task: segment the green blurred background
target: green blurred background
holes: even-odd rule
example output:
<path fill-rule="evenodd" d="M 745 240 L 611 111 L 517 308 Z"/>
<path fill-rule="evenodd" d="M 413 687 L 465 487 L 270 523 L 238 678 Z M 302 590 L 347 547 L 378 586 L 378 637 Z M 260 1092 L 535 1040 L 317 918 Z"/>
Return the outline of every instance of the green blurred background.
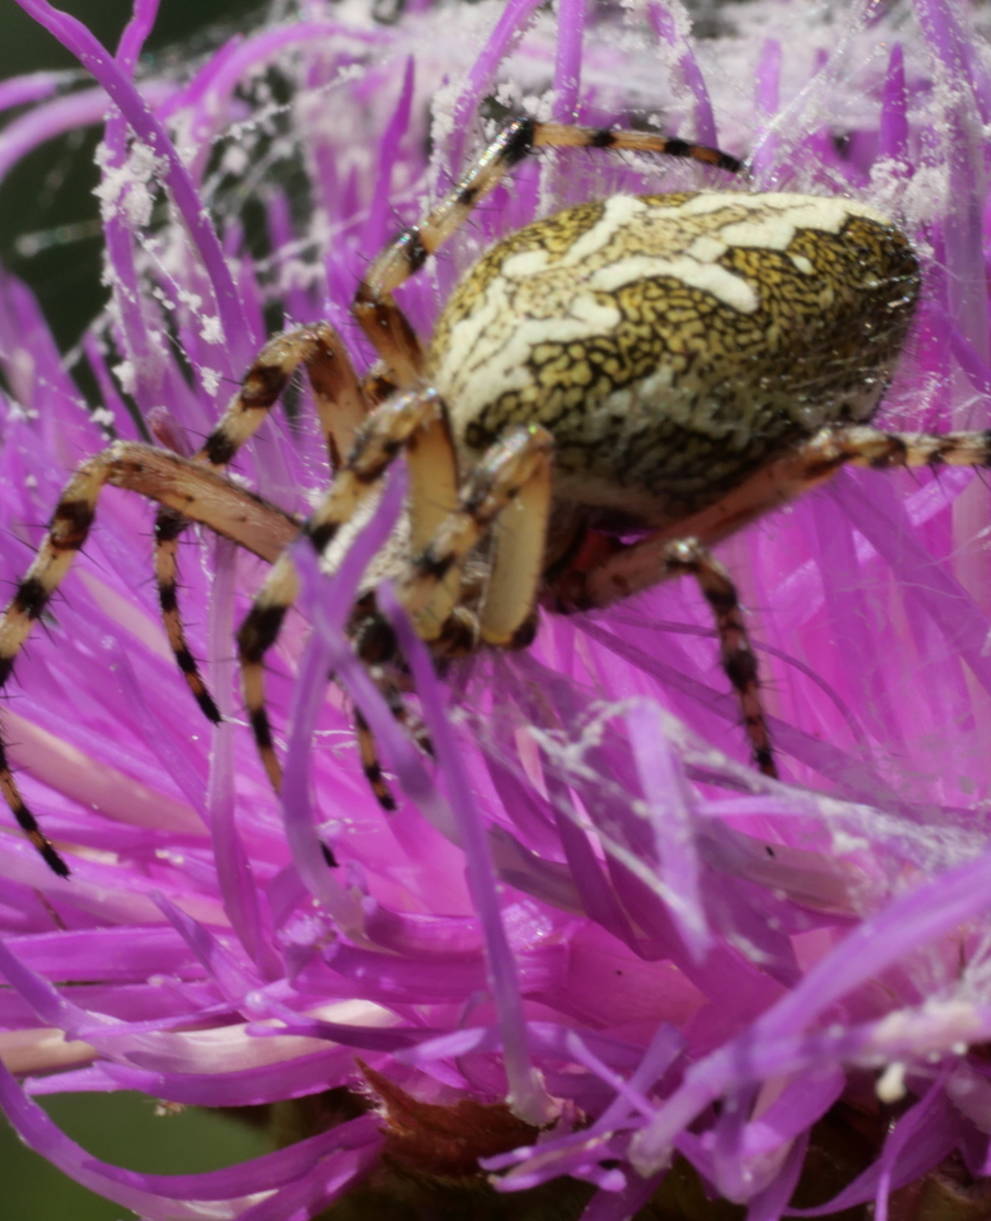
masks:
<path fill-rule="evenodd" d="M 106 297 L 100 283 L 100 239 L 96 228 L 97 208 L 92 191 L 98 179 L 92 158 L 99 134 L 95 130 L 83 139 L 62 140 L 36 151 L 0 187 L 0 263 L 29 283 L 40 299 L 62 350 L 72 344 Z M 210 1170 L 254 1156 L 268 1148 L 259 1135 L 233 1120 L 192 1110 L 157 1116 L 154 1100 L 134 1095 L 67 1095 L 44 1103 L 53 1118 L 76 1140 L 97 1157 L 137 1170 L 169 1174 Z M 132 1214 L 76 1185 L 22 1146 L 5 1121 L 0 1118 L 0 1217 L 5 1221 L 117 1221 Z M 174 54 L 178 48 L 203 50 L 239 29 L 252 28 L 262 10 L 233 0 L 161 0 L 160 18 L 145 51 L 149 59 Z M 76 62 L 10 0 L 0 0 L 0 79 L 41 69 L 78 68 Z M 84 21 L 105 44 L 113 48 L 131 12 L 127 0 L 62 0 L 62 7 Z M 37 254 L 25 253 L 24 237 L 39 238 Z"/>
<path fill-rule="evenodd" d="M 74 342 L 106 295 L 100 284 L 100 236 L 96 226 L 98 211 L 92 192 L 98 180 L 93 155 L 100 133 L 95 129 L 83 136 L 76 135 L 44 145 L 19 165 L 0 187 L 0 259 L 5 267 L 30 283 L 40 298 L 62 349 Z M 263 20 L 264 8 L 231 0 L 161 0 L 157 25 L 146 45 L 144 61 L 153 70 L 157 61 L 191 58 L 239 31 L 254 28 Z M 43 69 L 79 69 L 78 62 L 11 0 L 0 0 L 0 79 Z M 59 0 L 63 9 L 81 20 L 110 48 L 114 49 L 131 12 L 130 0 Z M 39 236 L 43 247 L 36 253 L 25 254 L 24 239 Z"/>

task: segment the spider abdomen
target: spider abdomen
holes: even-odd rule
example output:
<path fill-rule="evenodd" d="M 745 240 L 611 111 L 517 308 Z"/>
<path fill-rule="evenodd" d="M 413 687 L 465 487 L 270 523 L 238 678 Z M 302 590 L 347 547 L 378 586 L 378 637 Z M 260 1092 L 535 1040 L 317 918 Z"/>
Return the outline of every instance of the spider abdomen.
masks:
<path fill-rule="evenodd" d="M 920 284 L 917 260 L 907 239 L 881 212 L 850 200 L 800 195 L 705 192 L 616 197 L 569 208 L 511 234 L 493 246 L 465 276 L 441 314 L 428 360 L 428 374 L 448 404 L 458 444 L 468 461 L 514 427 L 539 422 L 554 437 L 555 499 L 607 509 L 653 524 L 698 509 L 824 424 L 869 420 L 889 379 L 911 319 Z"/>

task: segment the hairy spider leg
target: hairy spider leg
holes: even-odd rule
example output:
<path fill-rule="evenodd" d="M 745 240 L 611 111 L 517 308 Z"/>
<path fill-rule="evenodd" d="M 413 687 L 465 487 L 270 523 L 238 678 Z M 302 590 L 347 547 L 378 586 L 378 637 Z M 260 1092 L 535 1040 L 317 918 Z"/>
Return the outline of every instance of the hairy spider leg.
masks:
<path fill-rule="evenodd" d="M 639 542 L 602 549 L 601 558 L 583 571 L 568 569 L 553 581 L 549 601 L 559 612 L 605 607 L 686 571 L 673 550 L 683 546 L 695 549 L 697 555 L 763 514 L 798 498 L 848 465 L 880 470 L 945 465 L 991 467 L 991 430 L 932 434 L 885 431 L 865 425 L 827 427 L 758 472 L 711 507 L 656 531 Z M 755 761 L 764 774 L 776 774 L 759 691 L 760 686 L 755 657 L 747 640 L 732 584 L 723 570 L 708 589 L 703 568 L 686 568 L 696 575 L 715 616 L 725 670 L 739 698 Z"/>
<path fill-rule="evenodd" d="M 516 119 L 506 125 L 449 193 L 419 224 L 406 230 L 375 259 L 356 291 L 351 311 L 380 355 L 383 367 L 359 382 L 338 334 L 327 324 L 305 327 L 274 338 L 263 348 L 214 431 L 193 458 L 216 468 L 225 467 L 258 426 L 300 364 L 307 368 L 334 469 L 338 469 L 359 424 L 372 404 L 394 388 L 410 389 L 423 374 L 424 358 L 420 342 L 391 294 L 462 224 L 476 203 L 495 188 L 505 175 L 535 148 L 610 148 L 688 158 L 735 173 L 741 166 L 735 158 L 715 149 L 660 135 Z M 177 599 L 177 545 L 186 524 L 178 513 L 162 512 L 156 522 L 155 571 L 165 628 L 173 653 L 200 708 L 212 722 L 221 719 L 187 643 Z M 413 490 L 409 499 L 414 517 L 430 502 Z M 492 633 L 499 635 L 493 619 Z"/>
<path fill-rule="evenodd" d="M 410 526 L 413 546 L 424 545 L 451 505 L 457 503 L 457 465 L 443 405 L 437 392 L 427 389 L 396 395 L 374 410 L 360 430 L 354 447 L 322 500 L 302 529 L 320 557 L 329 552 L 341 528 L 353 519 L 362 503 L 378 489 L 386 469 L 401 451 L 406 451 L 410 480 Z M 275 791 L 280 791 L 282 772 L 273 743 L 264 690 L 264 657 L 277 638 L 285 617 L 300 593 L 298 575 L 289 553 L 281 555 L 257 595 L 237 634 L 245 703 L 260 757 Z"/>
<path fill-rule="evenodd" d="M 260 351 L 218 423 L 192 459 L 216 471 L 227 466 L 244 443 L 254 434 L 299 367 L 305 367 L 312 387 L 316 408 L 332 467 L 336 469 L 352 445 L 357 431 L 369 408 L 341 338 L 329 324 L 321 323 L 284 332 L 268 341 Z M 170 646 L 195 700 L 210 721 L 220 722 L 220 713 L 188 645 L 178 602 L 178 541 L 189 523 L 182 514 L 165 508 L 156 516 L 154 566 L 162 617 Z"/>
<path fill-rule="evenodd" d="M 458 503 L 458 479 L 457 462 L 446 409 L 435 391 L 422 391 L 387 402 L 377 414 L 374 427 L 369 419 L 369 429 L 382 427 L 401 448 L 406 457 L 408 481 L 405 511 L 408 524 L 407 545 L 415 555 L 427 547 L 442 522 Z M 367 598 L 367 612 L 354 615 L 356 651 L 368 665 L 370 677 L 386 701 L 393 716 L 424 747 L 425 731 L 410 726 L 410 715 L 398 685 L 395 667 L 377 663 L 383 656 L 391 660 L 394 647 L 392 634 L 374 608 L 374 597 Z M 356 710 L 355 728 L 361 768 L 378 800 L 385 810 L 395 810 L 395 802 L 382 774 L 372 733 L 360 710 Z M 333 519 L 331 531 L 315 526 L 315 544 L 325 556 L 342 522 Z M 453 602 L 460 592 L 460 569 L 452 569 L 443 581 L 443 588 Z M 428 410 L 417 425 L 416 419 L 424 401 L 436 403 L 436 411 Z"/>
<path fill-rule="evenodd" d="M 398 386 L 408 387 L 424 374 L 424 355 L 419 341 L 393 297 L 392 292 L 423 267 L 424 263 L 465 221 L 475 206 L 495 189 L 514 167 L 537 148 L 565 149 L 569 148 L 604 149 L 655 154 L 688 159 L 736 174 L 742 168 L 740 160 L 717 149 L 658 134 L 545 122 L 521 116 L 507 123 L 468 168 L 449 193 L 416 224 L 403 230 L 373 261 L 359 285 L 352 304 L 352 312 Z"/>
<path fill-rule="evenodd" d="M 396 810 L 396 802 L 388 785 L 384 779 L 374 735 L 359 707 L 354 709 L 354 724 L 358 754 L 363 774 L 379 804 L 388 812 Z M 369 674 L 375 686 L 385 700 L 393 719 L 407 730 L 423 752 L 432 756 L 433 750 L 428 736 L 422 725 L 411 719 L 409 709 L 392 673 L 383 667 L 370 667 Z"/>
<path fill-rule="evenodd" d="M 108 485 L 133 491 L 210 528 L 271 563 L 300 531 L 300 521 L 194 461 L 162 449 L 133 442 L 118 442 L 80 464 L 61 494 L 40 549 L 0 619 L 0 689 L 8 682 L 20 651 L 35 623 L 39 620 L 89 534 L 101 490 Z M 24 801 L 10 767 L 7 744 L 0 735 L 0 789 L 19 826 L 52 870 L 64 878 L 69 872 L 66 863 L 42 831 L 34 815 Z"/>
<path fill-rule="evenodd" d="M 528 644 L 532 637 L 532 622 L 542 575 L 542 555 L 551 502 L 552 436 L 541 427 L 522 428 L 489 449 L 467 479 L 456 508 L 447 515 L 426 547 L 411 547 L 397 581 L 397 597 L 411 617 L 416 631 L 439 655 L 454 655 L 474 647 L 479 639 L 502 648 Z M 490 538 L 494 551 L 493 564 L 477 614 L 458 604 L 465 560 L 484 539 Z M 384 780 L 374 738 L 363 716 L 357 722 L 359 755 L 366 778 L 383 808 L 394 809 L 396 804 Z M 406 709 L 389 669 L 370 666 L 370 674 L 399 722 L 407 724 Z"/>
<path fill-rule="evenodd" d="M 457 607 L 465 558 L 496 525 L 496 566 L 514 572 L 515 592 L 508 600 L 502 592 L 483 594 L 476 633 L 492 643 L 511 644 L 516 632 L 532 615 L 541 574 L 541 555 L 550 503 L 552 439 L 543 428 L 522 429 L 494 447 L 472 471 L 461 494 L 457 495 L 457 466 L 443 407 L 435 391 L 425 390 L 398 396 L 372 412 L 351 456 L 303 531 L 325 560 L 340 530 L 380 481 L 390 462 L 405 449 L 411 480 L 409 499 L 410 536 L 407 562 L 397 581 L 398 594 L 423 639 L 442 648 L 446 634 L 465 635 L 464 617 Z M 298 594 L 298 577 L 287 553 L 274 566 L 237 635 L 246 703 L 262 762 L 276 791 L 281 787 L 281 767 L 276 754 L 264 698 L 263 661 Z M 384 782 L 372 736 L 363 718 L 357 720 L 359 754 L 365 775 L 382 806 L 394 809 L 394 800 Z M 397 691 L 386 669 L 372 668 L 373 676 L 400 720 Z M 366 662 L 378 648 L 372 613 L 365 621 L 367 641 L 356 644 Z M 505 513 L 518 505 L 518 516 L 502 525 Z"/>
<path fill-rule="evenodd" d="M 512 648 L 518 630 L 529 626 L 541 579 L 543 554 L 551 500 L 551 472 L 553 440 L 548 430 L 536 425 L 518 429 L 489 448 L 467 478 L 456 509 L 448 515 L 424 549 L 412 548 L 397 584 L 398 598 L 412 618 L 417 634 L 428 643 L 441 642 L 459 602 L 465 559 L 490 534 L 495 553 L 478 614 L 478 634 L 486 644 Z M 463 633 L 463 623 L 456 621 L 455 630 Z"/>
<path fill-rule="evenodd" d="M 433 757 L 433 747 L 426 729 L 418 715 L 412 714 L 403 694 L 409 687 L 409 677 L 404 671 L 397 655 L 395 638 L 391 628 L 378 612 L 374 594 L 367 594 L 359 601 L 351 626 L 352 644 L 374 685 L 385 701 L 394 720 L 404 728 L 424 754 Z M 360 708 L 354 708 L 354 721 L 359 760 L 365 777 L 381 806 L 387 811 L 395 810 L 396 803 L 388 786 L 384 780 L 373 733 Z"/>
<path fill-rule="evenodd" d="M 736 693 L 740 705 L 744 727 L 756 766 L 763 774 L 776 779 L 778 774 L 761 697 L 757 658 L 751 645 L 735 585 L 724 567 L 694 538 L 667 543 L 662 559 L 660 579 L 681 574 L 693 574 L 714 617 L 722 667 Z"/>
<path fill-rule="evenodd" d="M 991 430 L 964 431 L 939 434 L 888 432 L 867 425 L 827 426 L 730 491 L 718 503 L 656 531 L 634 544 L 616 546 L 606 557 L 583 572 L 567 571 L 554 581 L 549 604 L 562 613 L 605 607 L 657 584 L 657 568 L 668 542 L 694 536 L 704 545 L 715 544 L 765 513 L 796 499 L 832 477 L 845 464 L 879 470 L 947 466 L 991 467 Z"/>

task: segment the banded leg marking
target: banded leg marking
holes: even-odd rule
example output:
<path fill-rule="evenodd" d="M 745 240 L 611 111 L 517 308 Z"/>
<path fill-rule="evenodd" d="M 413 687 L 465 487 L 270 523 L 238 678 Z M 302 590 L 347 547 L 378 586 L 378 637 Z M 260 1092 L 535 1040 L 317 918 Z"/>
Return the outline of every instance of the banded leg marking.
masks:
<path fill-rule="evenodd" d="M 384 778 L 374 736 L 365 718 L 359 709 L 354 710 L 355 727 L 359 757 L 363 773 L 379 805 L 387 812 L 394 812 L 397 807 L 396 801 Z M 396 715 L 396 708 L 390 703 L 390 710 Z"/>
<path fill-rule="evenodd" d="M 693 538 L 668 544 L 666 551 L 666 568 L 661 578 L 686 573 L 694 576 L 714 616 L 722 666 L 739 700 L 744 726 L 758 771 L 775 779 L 778 775 L 761 698 L 757 659 L 750 642 L 735 586 L 725 569 Z"/>
<path fill-rule="evenodd" d="M 192 459 L 216 471 L 230 464 L 239 449 L 253 436 L 299 367 L 306 367 L 316 407 L 332 468 L 339 468 L 342 455 L 349 452 L 368 409 L 364 393 L 339 335 L 328 323 L 320 323 L 276 335 L 264 345 L 213 431 Z M 172 652 L 197 704 L 209 720 L 218 723 L 221 715 L 200 673 L 188 643 L 178 603 L 178 542 L 189 522 L 182 514 L 164 509 L 156 516 L 154 566 L 162 617 Z"/>
<path fill-rule="evenodd" d="M 837 451 L 836 465 L 850 464 L 878 469 L 948 465 L 982 467 L 991 465 L 991 430 L 961 431 L 938 434 L 899 432 L 885 432 L 865 425 L 834 430 L 832 440 Z M 823 439 L 820 443 L 824 459 L 829 456 L 829 440 Z"/>
<path fill-rule="evenodd" d="M 433 538 L 421 549 L 415 547 L 406 575 L 398 583 L 398 596 L 412 616 L 418 633 L 431 642 L 437 653 L 451 656 L 475 645 L 480 637 L 491 643 L 511 645 L 517 631 L 529 630 L 541 572 L 540 562 L 550 496 L 550 435 L 541 428 L 521 430 L 489 450 L 470 477 L 457 507 L 444 515 Z M 462 589 L 462 563 L 470 551 L 492 529 L 499 535 L 494 566 L 478 620 L 467 608 L 456 605 Z M 373 733 L 359 712 L 356 718 L 359 754 L 365 776 L 380 804 L 387 810 L 395 809 L 395 801 L 383 778 Z M 390 630 L 373 612 L 354 641 L 362 660 L 388 659 L 394 647 Z M 375 664 L 369 668 L 395 719 L 405 726 L 410 718 L 400 692 L 385 668 Z M 509 597 L 503 589 L 492 590 L 511 570 Z M 431 754 L 429 740 L 415 733 L 420 748 Z M 519 517 L 503 531 L 504 519 L 518 508 Z"/>
<path fill-rule="evenodd" d="M 890 433 L 866 425 L 823 429 L 812 438 L 764 468 L 713 505 L 630 546 L 604 546 L 601 560 L 582 571 L 571 567 L 554 580 L 548 602 L 562 612 L 606 606 L 657 584 L 685 567 L 684 563 L 672 564 L 672 549 L 685 544 L 674 535 L 690 536 L 694 548 L 712 545 L 769 511 L 795 499 L 832 476 L 846 464 L 879 470 L 947 465 L 991 467 L 991 430 L 953 432 L 944 434 Z M 717 565 L 715 580 L 706 574 L 707 585 L 698 572 L 700 583 L 719 624 L 720 615 L 729 616 L 720 632 L 724 668 L 738 693 L 758 768 L 771 776 L 775 774 L 766 725 L 760 705 L 756 668 L 731 584 L 720 586 L 726 575 Z"/>
<path fill-rule="evenodd" d="M 667 545 L 681 537 L 696 537 L 704 546 L 711 546 L 767 512 L 792 501 L 834 476 L 846 464 L 880 470 L 945 465 L 991 467 L 991 430 L 950 432 L 945 434 L 891 433 L 868 426 L 826 428 L 748 479 L 716 503 L 631 545 L 610 548 L 601 561 L 584 571 L 566 570 L 554 582 L 549 603 L 561 612 L 603 607 L 657 584 Z"/>
<path fill-rule="evenodd" d="M 417 631 L 444 655 L 455 655 L 473 647 L 482 633 L 488 597 L 484 598 L 481 624 L 467 609 L 456 605 L 461 589 L 461 566 L 470 551 L 520 499 L 522 512 L 531 507 L 537 511 L 537 520 L 518 523 L 519 539 L 497 552 L 503 565 L 519 564 L 518 593 L 507 604 L 499 597 L 492 604 L 488 626 L 492 644 L 496 635 L 506 635 L 506 644 L 521 626 L 529 626 L 540 574 L 539 558 L 531 564 L 534 538 L 541 546 L 550 490 L 550 436 L 541 428 L 517 432 L 505 442 L 493 447 L 474 471 L 456 509 L 446 514 L 432 540 L 422 550 L 416 549 L 405 578 L 399 581 L 399 597 L 413 617 Z M 357 719 L 359 752 L 364 773 L 382 807 L 394 810 L 395 801 L 383 779 L 374 738 L 365 720 Z M 390 630 L 373 614 L 355 641 L 363 660 L 387 658 L 393 647 Z M 408 713 L 399 690 L 380 667 L 371 670 L 397 721 L 408 724 Z M 430 754 L 429 740 L 417 733 L 418 745 Z"/>
<path fill-rule="evenodd" d="M 281 790 L 282 770 L 276 753 L 266 704 L 264 682 L 264 658 L 277 639 L 286 615 L 299 595 L 299 582 L 295 567 L 288 553 L 284 553 L 277 561 L 257 595 L 237 634 L 238 655 L 241 672 L 243 696 L 256 747 L 269 780 L 276 794 Z"/>
<path fill-rule="evenodd" d="M 448 435 L 443 405 L 435 390 L 410 391 L 385 402 L 368 417 L 346 462 L 303 529 L 317 553 L 326 560 L 342 527 L 353 519 L 363 501 L 376 489 L 391 462 L 405 449 L 410 469 L 411 497 L 416 488 L 418 501 L 426 494 L 431 482 L 443 499 L 445 489 L 457 486 L 454 451 Z M 237 637 L 245 704 L 263 765 L 276 793 L 281 789 L 282 771 L 275 750 L 264 690 L 264 657 L 276 641 L 287 611 L 294 605 L 299 593 L 298 577 L 289 554 L 283 554 L 273 567 L 240 628 Z M 436 508 L 422 513 L 421 530 L 432 522 Z M 417 511 L 411 508 L 411 519 L 417 521 Z"/>
<path fill-rule="evenodd" d="M 339 467 L 342 456 L 349 452 L 367 413 L 366 403 L 362 388 L 340 336 L 328 322 L 289 330 L 273 337 L 263 346 L 216 426 L 195 456 L 197 460 L 216 468 L 228 465 L 242 446 L 253 436 L 300 367 L 305 367 L 313 391 L 315 404 L 332 467 Z"/>
<path fill-rule="evenodd" d="M 40 549 L 0 619 L 0 689 L 8 682 L 19 653 L 86 540 L 93 521 L 100 492 L 106 484 L 135 491 L 213 529 L 266 559 L 271 561 L 299 531 L 299 523 L 254 495 L 229 484 L 224 478 L 185 458 L 141 443 L 119 442 L 81 464 L 68 482 L 55 509 Z M 41 830 L 35 817 L 24 801 L 10 766 L 8 748 L 0 737 L 0 789 L 19 826 L 55 873 L 67 877 L 68 866 Z"/>
<path fill-rule="evenodd" d="M 66 487 L 52 517 L 44 543 L 0 619 L 0 688 L 4 687 L 12 672 L 15 661 L 35 622 L 40 618 L 70 566 L 75 553 L 82 547 L 88 534 L 102 481 L 98 468 L 91 461 L 79 469 Z M 43 833 L 37 820 L 23 799 L 10 767 L 5 743 L 0 739 L 0 789 L 19 826 L 49 867 L 60 877 L 68 877 L 68 866 L 53 845 Z"/>
<path fill-rule="evenodd" d="M 742 166 L 738 159 L 717 149 L 651 133 L 544 122 L 520 117 L 506 124 L 445 197 L 415 225 L 406 229 L 377 256 L 358 287 L 351 310 L 372 344 L 401 385 L 408 385 L 423 372 L 423 355 L 418 340 L 391 294 L 412 275 L 464 222 L 477 203 L 493 191 L 515 166 L 537 148 L 611 149 L 686 158 L 736 174 Z"/>
<path fill-rule="evenodd" d="M 462 569 L 466 557 L 493 527 L 500 528 L 508 508 L 521 495 L 539 511 L 542 503 L 545 514 L 549 504 L 552 437 L 543 427 L 535 426 L 517 431 L 488 450 L 469 477 L 456 510 L 449 514 L 428 546 L 413 556 L 406 576 L 397 583 L 397 595 L 412 618 L 418 634 L 427 642 L 441 638 L 455 609 L 462 581 Z M 508 643 L 517 627 L 529 617 L 540 572 L 538 565 L 536 575 L 523 569 L 520 597 L 506 601 L 497 593 L 483 599 L 482 628 L 490 630 L 493 644 L 497 635 L 505 636 L 497 643 Z M 527 533 L 529 527 L 520 525 L 520 533 L 502 554 L 501 565 L 515 556 L 530 567 L 535 535 Z"/>
<path fill-rule="evenodd" d="M 375 686 L 386 702 L 392 718 L 407 731 L 422 752 L 432 758 L 434 754 L 432 744 L 425 728 L 419 718 L 411 714 L 391 667 L 369 666 L 369 673 Z M 397 804 L 392 792 L 384 778 L 375 738 L 369 725 L 359 709 L 355 709 L 355 725 L 359 757 L 364 775 L 374 795 L 382 808 L 387 812 L 395 811 Z M 391 636 L 391 629 L 385 626 L 385 631 Z M 356 640 L 356 648 L 360 648 Z"/>

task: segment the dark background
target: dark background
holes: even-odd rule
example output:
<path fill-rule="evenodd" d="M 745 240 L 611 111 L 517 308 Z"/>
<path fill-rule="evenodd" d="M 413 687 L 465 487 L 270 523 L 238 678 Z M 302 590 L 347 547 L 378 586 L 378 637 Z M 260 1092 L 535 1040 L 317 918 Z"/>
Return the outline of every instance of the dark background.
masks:
<path fill-rule="evenodd" d="M 98 210 L 92 191 L 98 180 L 92 157 L 99 135 L 95 129 L 84 138 L 72 137 L 41 147 L 0 186 L 0 264 L 28 282 L 40 299 L 61 350 L 71 345 L 106 298 L 100 283 L 100 238 L 96 225 Z M 65 1130 L 95 1156 L 139 1171 L 185 1174 L 214 1169 L 257 1155 L 267 1148 L 260 1136 L 234 1121 L 194 1110 L 163 1117 L 155 1114 L 155 1101 L 139 1095 L 66 1095 L 43 1104 Z M 55 1217 L 78 1221 L 118 1221 L 131 1214 L 76 1185 L 21 1145 L 5 1121 L 0 1117 L 0 1216 L 15 1221 L 47 1221 Z M 146 59 L 206 50 L 237 30 L 251 28 L 260 11 L 248 0 L 162 0 L 157 26 L 146 47 Z M 4 0 L 0 20 L 0 79 L 42 69 L 78 68 L 77 62 L 10 0 Z M 58 0 L 61 7 L 87 23 L 105 45 L 113 48 L 131 13 L 126 0 Z M 18 243 L 25 234 L 58 238 L 39 253 L 28 258 Z M 69 226 L 64 238 L 59 236 L 61 226 Z"/>
<path fill-rule="evenodd" d="M 93 155 L 101 132 L 94 128 L 83 135 L 70 136 L 41 146 L 0 185 L 0 264 L 28 282 L 39 297 L 61 349 L 73 343 L 107 296 L 100 285 L 100 235 L 97 228 L 98 208 L 92 192 L 98 180 Z M 249 29 L 262 20 L 263 11 L 250 0 L 161 0 L 157 24 L 145 47 L 144 62 L 149 65 L 206 51 L 237 31 Z M 3 0 L 0 16 L 0 79 L 44 69 L 79 69 L 79 63 L 11 0 Z M 59 0 L 59 6 L 84 22 L 108 48 L 114 49 L 131 13 L 130 0 Z M 61 229 L 65 234 L 38 253 L 26 256 L 19 240 L 26 235 L 59 235 Z"/>

